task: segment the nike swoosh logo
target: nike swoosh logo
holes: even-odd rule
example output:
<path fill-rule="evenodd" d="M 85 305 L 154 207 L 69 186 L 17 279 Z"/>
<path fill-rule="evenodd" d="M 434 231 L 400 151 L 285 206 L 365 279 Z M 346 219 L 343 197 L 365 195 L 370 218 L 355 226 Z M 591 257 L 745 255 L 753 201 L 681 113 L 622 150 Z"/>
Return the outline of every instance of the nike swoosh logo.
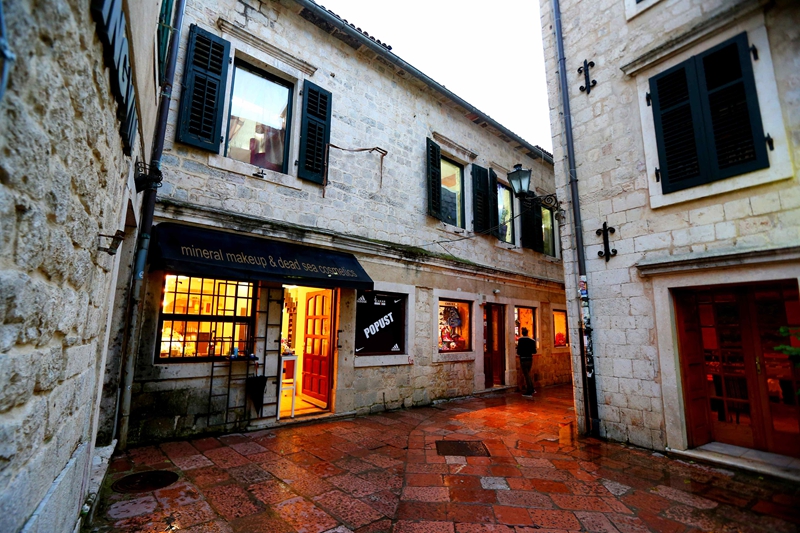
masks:
<path fill-rule="evenodd" d="M 397 303 L 401 301 L 401 299 L 398 299 L 394 300 L 394 303 Z"/>
<path fill-rule="evenodd" d="M 357 348 L 356 347 L 355 352 L 358 352 L 364 349 L 363 347 L 361 348 Z"/>

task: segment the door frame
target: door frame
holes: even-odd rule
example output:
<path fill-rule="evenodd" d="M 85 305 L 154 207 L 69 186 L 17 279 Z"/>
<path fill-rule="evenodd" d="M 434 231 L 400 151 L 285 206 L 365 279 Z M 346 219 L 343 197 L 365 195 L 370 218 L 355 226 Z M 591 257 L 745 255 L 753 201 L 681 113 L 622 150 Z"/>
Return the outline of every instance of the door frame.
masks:
<path fill-rule="evenodd" d="M 740 266 L 724 268 L 706 264 L 700 269 L 697 264 L 675 265 L 650 272 L 639 270 L 642 276 L 652 281 L 657 354 L 657 363 L 662 380 L 660 385 L 654 382 L 644 383 L 648 395 L 654 398 L 661 397 L 665 428 L 661 442 L 654 439 L 653 444 L 657 449 L 663 446 L 668 449 L 689 450 L 685 413 L 683 380 L 678 351 L 677 325 L 672 290 L 703 286 L 785 280 L 794 279 L 800 283 L 800 267 L 796 263 L 796 249 L 794 254 L 788 253 L 782 261 L 780 254 L 776 254 L 777 259 L 770 263 L 757 256 L 751 259 L 741 258 Z M 731 264 L 720 261 L 724 265 Z"/>
<path fill-rule="evenodd" d="M 335 288 L 330 289 L 314 287 L 305 287 L 314 290 L 314 292 L 329 291 L 331 296 L 330 322 L 330 350 L 328 366 L 328 386 L 327 403 L 303 393 L 302 387 L 296 392 L 306 401 L 315 405 L 321 409 L 333 412 L 336 371 L 338 356 L 338 329 L 339 313 L 338 309 L 339 301 L 339 289 Z M 302 329 L 303 339 L 303 350 L 305 350 L 305 339 L 307 319 L 307 313 Z M 307 296 L 313 292 L 308 292 L 305 297 L 302 305 L 307 306 Z M 298 374 L 303 371 L 302 367 L 297 369 Z M 303 355 L 303 364 L 305 364 L 305 352 Z M 305 384 L 305 378 L 301 381 Z"/>
<path fill-rule="evenodd" d="M 493 337 L 497 339 L 497 345 L 502 353 L 497 355 L 497 361 L 494 356 L 487 359 L 486 354 L 490 352 L 484 350 L 484 363 L 485 385 L 487 389 L 497 386 L 505 386 L 507 378 L 508 338 L 506 333 L 507 327 L 506 323 L 507 319 L 506 304 L 492 303 L 487 302 L 483 307 L 484 339 L 484 348 L 490 344 Z M 499 331 L 495 333 L 491 313 L 496 308 L 500 315 L 497 321 Z M 495 367 L 502 366 L 499 372 L 499 384 L 495 382 L 497 378 L 495 375 Z"/>

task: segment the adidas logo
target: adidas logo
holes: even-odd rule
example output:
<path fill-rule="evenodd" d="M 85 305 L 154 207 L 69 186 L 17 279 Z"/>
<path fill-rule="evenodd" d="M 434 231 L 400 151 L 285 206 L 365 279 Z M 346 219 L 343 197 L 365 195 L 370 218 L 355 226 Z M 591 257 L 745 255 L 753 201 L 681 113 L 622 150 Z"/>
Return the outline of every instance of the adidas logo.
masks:
<path fill-rule="evenodd" d="M 357 303 L 367 303 L 366 299 L 364 295 L 362 295 L 357 299 Z"/>
<path fill-rule="evenodd" d="M 391 349 L 391 351 L 400 351 L 398 344 L 395 344 Z"/>

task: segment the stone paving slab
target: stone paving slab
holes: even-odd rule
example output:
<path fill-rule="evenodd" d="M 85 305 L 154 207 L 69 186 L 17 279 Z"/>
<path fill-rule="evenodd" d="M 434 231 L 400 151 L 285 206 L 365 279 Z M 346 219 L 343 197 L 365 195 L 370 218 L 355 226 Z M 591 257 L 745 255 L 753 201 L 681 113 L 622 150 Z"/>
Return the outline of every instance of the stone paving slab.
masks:
<path fill-rule="evenodd" d="M 182 531 L 197 533 L 515 533 L 595 532 L 626 533 L 662 532 L 793 533 L 800 532 L 800 484 L 676 460 L 645 450 L 590 438 L 574 439 L 571 388 L 552 386 L 531 400 L 512 393 L 449 402 L 426 408 L 395 411 L 370 416 L 167 443 L 135 449 L 112 457 L 92 531 L 97 533 L 164 532 L 170 519 Z M 110 484 L 125 474 L 165 468 L 181 475 L 179 481 L 164 490 L 134 494 L 111 493 Z M 438 456 L 436 440 L 481 440 L 489 451 L 490 457 Z"/>

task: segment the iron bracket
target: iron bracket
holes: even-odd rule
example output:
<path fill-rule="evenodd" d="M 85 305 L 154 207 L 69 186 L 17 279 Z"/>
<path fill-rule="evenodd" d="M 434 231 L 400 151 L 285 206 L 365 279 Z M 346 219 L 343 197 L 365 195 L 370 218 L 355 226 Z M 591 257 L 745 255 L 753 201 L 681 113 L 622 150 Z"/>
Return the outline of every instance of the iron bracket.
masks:
<path fill-rule="evenodd" d="M 115 235 L 100 234 L 97 236 L 111 239 L 111 243 L 108 247 L 104 247 L 98 246 L 98 250 L 106 252 L 110 255 L 115 255 L 120 245 L 123 241 L 125 237 L 125 232 L 121 230 L 116 230 Z"/>
<path fill-rule="evenodd" d="M 590 68 L 595 68 L 595 63 L 591 61 L 584 60 L 583 66 L 578 68 L 578 74 L 584 74 L 585 80 L 585 85 L 580 85 L 580 91 L 582 92 L 586 91 L 587 95 L 591 92 L 591 88 L 595 86 L 597 82 L 591 79 L 590 74 Z"/>
<path fill-rule="evenodd" d="M 603 235 L 603 242 L 604 250 L 602 250 L 597 252 L 599 257 L 604 258 L 607 263 L 610 259 L 610 257 L 617 255 L 617 250 L 613 248 L 610 248 L 609 235 L 615 233 L 615 227 L 609 227 L 605 221 L 602 228 L 595 231 L 597 236 Z"/>

